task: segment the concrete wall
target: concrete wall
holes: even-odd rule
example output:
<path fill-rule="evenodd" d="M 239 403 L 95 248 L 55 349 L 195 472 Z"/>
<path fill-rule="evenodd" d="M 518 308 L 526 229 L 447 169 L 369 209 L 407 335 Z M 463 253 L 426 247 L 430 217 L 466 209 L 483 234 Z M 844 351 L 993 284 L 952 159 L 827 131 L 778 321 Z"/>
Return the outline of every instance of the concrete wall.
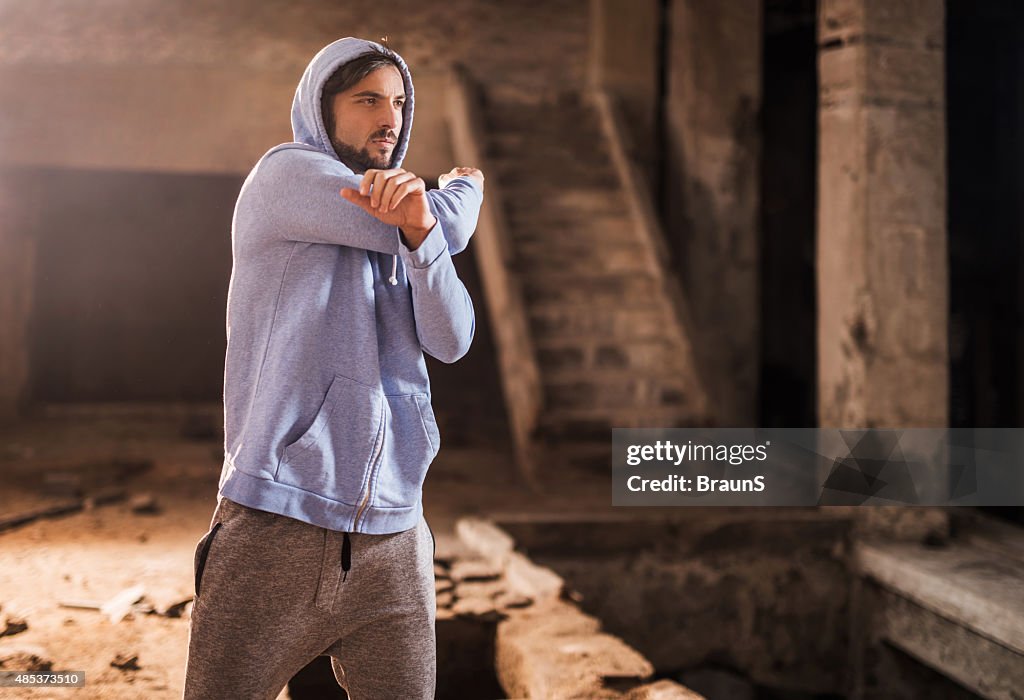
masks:
<path fill-rule="evenodd" d="M 36 266 L 22 283 L 33 299 L 27 347 L 31 357 L 29 395 L 36 401 L 185 400 L 217 401 L 221 398 L 225 344 L 224 310 L 231 264 L 230 227 L 234 200 L 241 185 L 241 176 L 195 175 L 100 170 L 18 169 L 0 183 L 17 200 L 20 219 L 31 221 L 22 232 L 36 249 Z"/>
<path fill-rule="evenodd" d="M 35 243 L 25 232 L 30 223 L 22 218 L 26 211 L 17 207 L 17 202 L 11 190 L 4 186 L 4 173 L 0 170 L 0 330 L 0 421 L 9 421 L 16 417 L 28 400 L 30 361 L 27 341 L 32 304 L 32 283 L 35 267 Z"/>
<path fill-rule="evenodd" d="M 417 86 L 417 109 L 412 146 L 405 165 L 430 181 L 453 166 L 440 93 L 443 72 L 452 62 L 464 62 L 473 77 L 501 92 L 525 93 L 583 85 L 588 7 L 585 0 L 565 0 L 524 8 L 511 3 L 397 1 L 384 8 L 366 3 L 325 4 L 309 0 L 288 3 L 235 1 L 189 6 L 155 0 L 99 0 L 86 4 L 57 0 L 46 4 L 0 4 L 0 101 L 18 108 L 0 111 L 0 160 L 2 196 L 16 211 L 0 230 L 0 264 L 15 271 L 0 277 L 0 410 L 13 414 L 18 401 L 31 398 L 32 384 L 50 398 L 138 398 L 146 393 L 220 397 L 217 356 L 223 340 L 223 298 L 230 269 L 227 226 L 239 180 L 267 148 L 290 139 L 289 110 L 294 88 L 307 62 L 320 47 L 342 36 L 389 37 L 389 43 L 409 61 Z M 467 359 L 456 367 L 438 370 L 450 383 L 498 389 L 492 362 Z M 126 245 L 143 239 L 162 246 L 182 227 L 171 256 Z M 75 202 L 90 194 L 98 214 L 77 227 Z M 485 307 L 477 304 L 479 353 L 487 350 Z M 501 402 L 473 403 L 469 414 L 493 417 Z M 81 245 L 91 267 L 88 276 L 73 271 L 84 260 L 66 254 Z M 173 304 L 175 284 L 205 297 Z M 163 370 L 171 359 L 189 373 L 185 384 Z M 33 272 L 32 249 L 42 245 L 50 262 Z M 475 423 L 459 430 L 466 440 L 489 431 Z M 465 404 L 460 392 L 440 391 L 456 406 Z M 472 274 L 472 257 L 458 261 L 462 274 Z M 33 301 L 30 295 L 38 284 L 48 295 Z M 171 204 L 161 182 L 181 198 Z M 127 282 L 132 294 L 118 296 L 119 284 Z M 125 217 L 125 198 L 132 198 L 132 217 Z M 158 338 L 172 338 L 160 356 Z M 48 190 L 55 182 L 76 192 Z M 90 237 L 92 248 L 75 235 Z M 156 273 L 145 274 L 159 259 Z"/>
<path fill-rule="evenodd" d="M 726 668 L 762 685 L 807 693 L 842 693 L 849 649 L 850 580 L 844 557 L 850 522 L 796 509 L 752 509 L 745 515 L 723 509 L 679 509 L 670 522 L 648 516 L 635 520 L 498 521 L 532 561 L 563 576 L 569 589 L 581 593 L 580 608 L 601 620 L 605 630 L 620 637 L 652 661 L 660 677 L 678 677 L 679 672 L 704 667 Z M 723 693 L 706 697 L 734 697 Z"/>
<path fill-rule="evenodd" d="M 588 79 L 591 84 L 598 85 L 616 97 L 622 108 L 631 141 L 631 154 L 648 177 L 656 192 L 663 149 L 659 140 L 661 99 L 659 82 L 661 67 L 661 0 L 590 0 L 590 37 L 588 67 Z"/>
<path fill-rule="evenodd" d="M 754 424 L 757 412 L 759 313 L 758 290 L 758 171 L 760 144 L 758 117 L 761 95 L 761 4 L 753 0 L 719 3 L 708 0 L 682 0 L 672 3 L 669 20 L 666 117 L 669 161 L 666 177 L 666 211 L 667 231 L 695 317 L 698 335 L 694 344 L 706 354 L 701 363 L 713 403 L 713 420 L 722 426 Z"/>

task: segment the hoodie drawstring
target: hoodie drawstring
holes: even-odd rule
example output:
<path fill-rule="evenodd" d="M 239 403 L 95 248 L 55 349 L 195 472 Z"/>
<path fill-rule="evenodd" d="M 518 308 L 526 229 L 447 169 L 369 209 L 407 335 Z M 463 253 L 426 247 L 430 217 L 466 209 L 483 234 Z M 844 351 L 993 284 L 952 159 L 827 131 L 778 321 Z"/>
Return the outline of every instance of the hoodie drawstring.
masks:
<path fill-rule="evenodd" d="M 344 572 L 342 581 L 347 580 L 347 574 L 351 567 L 351 544 L 348 532 L 343 532 L 343 542 L 341 555 L 342 563 L 342 568 Z"/>
<path fill-rule="evenodd" d="M 393 260 L 392 271 L 389 281 L 392 286 L 397 285 L 398 282 L 397 277 L 397 255 L 393 255 Z"/>

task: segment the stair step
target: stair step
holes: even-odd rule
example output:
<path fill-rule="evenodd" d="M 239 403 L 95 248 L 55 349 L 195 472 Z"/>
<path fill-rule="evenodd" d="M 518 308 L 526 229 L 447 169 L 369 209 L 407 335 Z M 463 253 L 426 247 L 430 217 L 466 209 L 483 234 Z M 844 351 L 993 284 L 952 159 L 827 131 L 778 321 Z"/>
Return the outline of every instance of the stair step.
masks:
<path fill-rule="evenodd" d="M 579 227 L 590 229 L 614 230 L 621 229 L 634 230 L 635 226 L 629 211 L 625 209 L 599 217 L 589 212 L 565 207 L 544 207 L 519 205 L 518 206 L 508 206 L 508 221 L 515 226 L 542 227 L 562 227 L 566 228 Z"/>
<path fill-rule="evenodd" d="M 635 239 L 623 237 L 619 239 L 610 241 L 595 235 L 584 233 L 566 233 L 557 229 L 550 229 L 545 232 L 546 238 L 536 235 L 522 235 L 522 231 L 513 231 L 510 237 L 517 256 L 529 260 L 541 260 L 554 256 L 558 256 L 596 260 L 612 257 L 627 257 L 640 261 L 644 259 L 639 244 Z"/>
<path fill-rule="evenodd" d="M 594 305 L 562 302 L 550 300 L 528 306 L 528 319 L 532 333 L 540 343 L 547 339 L 564 338 L 575 338 L 581 340 L 606 340 L 610 338 L 651 339 L 664 337 L 666 324 L 671 320 L 663 302 L 626 303 Z"/>
<path fill-rule="evenodd" d="M 684 381 L 663 377 L 646 377 L 630 376 L 610 377 L 603 373 L 599 374 L 589 373 L 589 378 L 580 377 L 575 380 L 564 380 L 543 376 L 545 405 L 551 409 L 586 407 L 613 409 L 653 407 L 685 406 L 692 397 Z"/>
<path fill-rule="evenodd" d="M 605 246 L 626 247 L 632 246 L 636 250 L 638 246 L 637 235 L 631 222 L 571 221 L 546 220 L 539 218 L 528 221 L 509 216 L 509 230 L 511 239 L 526 246 L 560 245 L 570 249 L 589 249 L 599 251 Z"/>
<path fill-rule="evenodd" d="M 589 407 L 585 408 L 572 408 L 550 409 L 542 413 L 536 433 L 538 439 L 549 442 L 606 440 L 611 446 L 612 428 L 666 428 L 699 426 L 701 420 L 691 417 L 686 410 L 676 407 L 655 407 L 633 408 L 623 411 L 612 411 Z"/>
<path fill-rule="evenodd" d="M 568 163 L 590 163 L 608 165 L 611 161 L 611 153 L 603 141 L 603 136 L 595 132 L 577 135 L 572 142 L 564 142 L 549 134 L 533 134 L 519 130 L 503 130 L 487 134 L 486 146 L 492 163 L 504 162 L 509 163 L 517 162 L 539 167 L 550 166 L 551 162 Z M 583 148 L 579 147 L 579 140 L 584 140 L 589 137 L 592 141 Z"/>
<path fill-rule="evenodd" d="M 499 133 L 527 133 L 533 138 L 541 138 L 552 143 L 576 143 L 582 135 L 585 139 L 583 145 L 597 143 L 601 130 L 598 115 L 587 105 L 581 103 L 573 104 L 568 103 L 555 105 L 543 104 L 536 105 L 520 102 L 506 102 L 485 106 L 484 113 L 489 129 Z"/>
<path fill-rule="evenodd" d="M 523 211 L 533 211 L 543 214 L 562 211 L 576 212 L 596 217 L 611 215 L 628 215 L 630 209 L 623 193 L 618 190 L 600 187 L 580 188 L 569 188 L 554 186 L 534 180 L 518 184 L 514 183 L 507 185 L 503 184 L 503 189 L 506 193 L 506 203 Z"/>
<path fill-rule="evenodd" d="M 536 338 L 534 343 L 538 361 L 544 372 L 552 376 L 563 370 L 605 371 L 624 370 L 632 371 L 649 368 L 657 368 L 671 374 L 681 374 L 686 371 L 685 356 L 666 338 L 639 340 L 603 337 L 598 339 L 584 340 L 577 338 Z"/>
<path fill-rule="evenodd" d="M 609 466 L 612 427 L 675 427 L 701 424 L 695 413 L 691 368 L 678 342 L 674 313 L 665 297 L 661 278 L 651 266 L 596 111 L 578 92 L 554 94 L 544 99 L 495 99 L 493 91 L 483 113 L 490 130 L 486 150 L 505 195 L 503 202 L 513 258 L 509 265 L 522 290 L 541 375 L 545 403 L 537 433 L 546 443 L 567 447 L 559 453 Z"/>
<path fill-rule="evenodd" d="M 535 303 L 549 303 L 553 301 L 601 303 L 626 299 L 635 300 L 639 304 L 660 294 L 660 283 L 651 276 L 620 274 L 588 275 L 584 269 L 576 276 L 571 270 L 562 275 L 521 275 L 521 286 L 524 299 L 529 306 Z"/>
<path fill-rule="evenodd" d="M 542 464 L 549 465 L 585 469 L 600 473 L 609 473 L 612 466 L 612 441 L 609 433 L 608 439 L 595 441 L 587 439 L 575 440 L 549 440 L 541 448 Z"/>
<path fill-rule="evenodd" d="M 545 255 L 526 253 L 516 249 L 516 257 L 507 267 L 520 275 L 562 275 L 567 271 L 585 265 L 590 271 L 608 274 L 637 274 L 650 275 L 650 270 L 646 265 L 645 260 L 633 254 L 613 253 L 598 255 L 592 251 L 584 253 L 560 250 Z"/>
<path fill-rule="evenodd" d="M 555 170 L 560 182 L 568 182 L 577 187 L 588 187 L 614 189 L 620 186 L 617 173 L 604 163 L 596 162 L 584 162 L 564 163 L 557 159 L 543 165 L 537 165 L 492 159 L 492 166 L 506 189 L 513 189 L 520 183 L 535 181 L 542 169 Z"/>

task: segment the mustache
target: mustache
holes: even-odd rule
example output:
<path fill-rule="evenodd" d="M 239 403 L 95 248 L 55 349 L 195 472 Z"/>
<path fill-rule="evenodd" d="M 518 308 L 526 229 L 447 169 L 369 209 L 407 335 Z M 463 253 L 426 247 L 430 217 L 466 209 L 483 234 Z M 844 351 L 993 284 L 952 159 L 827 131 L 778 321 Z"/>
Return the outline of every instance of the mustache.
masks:
<path fill-rule="evenodd" d="M 393 131 L 388 130 L 384 130 L 373 134 L 370 138 L 371 140 L 386 139 L 393 142 L 397 142 L 397 137 Z"/>

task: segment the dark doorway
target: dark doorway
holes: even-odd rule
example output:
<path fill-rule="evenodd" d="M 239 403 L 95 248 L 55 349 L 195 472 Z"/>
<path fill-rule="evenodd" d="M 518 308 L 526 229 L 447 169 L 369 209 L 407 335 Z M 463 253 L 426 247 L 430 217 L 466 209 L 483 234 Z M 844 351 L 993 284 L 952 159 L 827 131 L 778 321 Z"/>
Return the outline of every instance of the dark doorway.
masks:
<path fill-rule="evenodd" d="M 1021 364 L 1024 300 L 1022 229 L 1024 222 L 1024 42 L 1024 4 L 1010 0 L 949 0 L 946 4 L 946 59 L 948 150 L 948 214 L 950 281 L 950 410 L 952 427 L 1018 427 L 1021 421 L 1024 380 Z M 1024 508 L 990 509 L 997 514 L 1024 523 Z"/>
<path fill-rule="evenodd" d="M 242 178 L 235 176 L 43 169 L 22 172 L 11 182 L 22 204 L 33 209 L 25 218 L 36 243 L 35 277 L 31 323 L 31 399 L 44 402 L 95 402 L 137 400 L 181 400 L 220 401 L 226 341 L 224 315 L 231 264 L 231 216 Z"/>
<path fill-rule="evenodd" d="M 760 425 L 767 427 L 814 427 L 816 423 L 816 266 L 815 219 L 817 144 L 817 89 L 816 1 L 812 0 L 766 0 L 764 11 L 761 190 L 761 342 Z"/>

